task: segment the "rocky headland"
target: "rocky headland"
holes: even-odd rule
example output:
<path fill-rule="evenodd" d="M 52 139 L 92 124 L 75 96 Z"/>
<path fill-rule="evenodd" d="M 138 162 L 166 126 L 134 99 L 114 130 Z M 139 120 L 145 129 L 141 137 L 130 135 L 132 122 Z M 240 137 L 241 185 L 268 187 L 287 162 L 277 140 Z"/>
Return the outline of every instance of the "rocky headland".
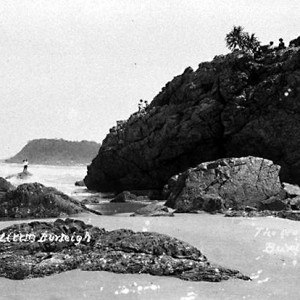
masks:
<path fill-rule="evenodd" d="M 118 273 L 146 273 L 151 275 L 176 277 L 184 280 L 217 282 L 233 278 L 237 278 L 245 280 L 251 280 L 248 276 L 243 275 L 238 271 L 211 264 L 199 250 L 189 244 L 166 235 L 152 232 L 135 232 L 131 230 L 122 229 L 111 231 L 85 224 L 82 220 L 58 219 L 54 222 L 38 222 L 24 223 L 8 227 L 0 231 L 0 276 L 12 279 L 19 279 L 41 277 L 70 270 L 77 269 L 88 271 L 108 271 Z"/>
<path fill-rule="evenodd" d="M 117 128 L 112 128 L 103 142 L 98 154 L 88 168 L 88 173 L 84 180 L 89 189 L 105 192 L 109 191 L 118 192 L 129 190 L 162 189 L 172 176 L 202 163 L 214 161 L 221 158 L 254 156 L 270 160 L 281 166 L 280 175 L 281 182 L 300 183 L 300 154 L 298 150 L 300 142 L 300 47 L 291 47 L 286 49 L 269 51 L 260 56 L 255 56 L 238 51 L 225 55 L 216 56 L 211 62 L 200 63 L 198 70 L 187 68 L 183 73 L 171 80 L 144 110 L 131 115 L 128 120 L 118 123 Z"/>

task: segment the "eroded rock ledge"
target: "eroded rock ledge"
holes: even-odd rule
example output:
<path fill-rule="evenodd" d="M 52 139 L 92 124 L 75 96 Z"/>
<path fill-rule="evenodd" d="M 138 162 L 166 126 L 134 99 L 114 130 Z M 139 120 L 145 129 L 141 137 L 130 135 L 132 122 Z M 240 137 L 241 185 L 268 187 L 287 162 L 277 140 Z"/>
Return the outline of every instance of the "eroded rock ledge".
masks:
<path fill-rule="evenodd" d="M 79 269 L 87 271 L 109 271 L 117 273 L 147 273 L 153 275 L 177 277 L 186 280 L 216 282 L 233 278 L 237 278 L 245 280 L 251 279 L 237 271 L 210 264 L 205 256 L 196 248 L 184 242 L 166 235 L 150 232 L 134 232 L 130 230 L 122 229 L 111 231 L 85 224 L 83 221 L 70 219 L 58 219 L 53 223 L 37 222 L 25 223 L 11 226 L 0 231 L 1 241 L 9 236 L 24 234 L 21 241 L 0 242 L 0 276 L 12 279 L 20 279 L 41 277 L 74 269 Z M 51 241 L 47 238 L 42 242 L 38 242 L 46 233 L 58 236 L 63 235 L 73 237 L 74 241 Z M 25 234 L 30 234 L 32 241 L 26 241 Z"/>

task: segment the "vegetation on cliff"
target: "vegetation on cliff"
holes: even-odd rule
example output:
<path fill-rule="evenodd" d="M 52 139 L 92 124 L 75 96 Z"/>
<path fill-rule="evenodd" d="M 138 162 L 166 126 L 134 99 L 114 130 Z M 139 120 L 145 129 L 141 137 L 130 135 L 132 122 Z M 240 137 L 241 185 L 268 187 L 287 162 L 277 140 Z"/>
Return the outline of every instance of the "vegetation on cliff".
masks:
<path fill-rule="evenodd" d="M 31 164 L 45 164 L 60 165 L 83 164 L 89 164 L 96 155 L 100 147 L 100 144 L 90 141 L 83 141 L 79 142 L 75 141 L 68 141 L 61 139 L 34 139 L 36 140 L 29 141 L 25 147 L 17 154 L 11 158 L 8 159 L 4 162 L 15 163 L 21 163 L 24 159 L 28 159 Z"/>
<path fill-rule="evenodd" d="M 225 39 L 227 47 L 232 50 L 238 49 L 246 52 L 250 52 L 254 53 L 258 48 L 260 45 L 260 43 L 257 37 L 253 34 L 250 35 L 248 32 L 245 32 L 243 27 L 239 26 L 234 26 L 232 30 L 227 34 Z"/>

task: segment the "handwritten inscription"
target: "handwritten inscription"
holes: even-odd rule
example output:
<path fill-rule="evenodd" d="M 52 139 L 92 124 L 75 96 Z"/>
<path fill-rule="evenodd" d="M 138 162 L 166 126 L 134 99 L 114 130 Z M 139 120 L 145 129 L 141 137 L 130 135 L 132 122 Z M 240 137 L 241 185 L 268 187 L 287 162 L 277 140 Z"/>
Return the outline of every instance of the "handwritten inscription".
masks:
<path fill-rule="evenodd" d="M 21 242 L 19 243 L 26 242 L 36 242 L 43 243 L 48 241 L 49 242 L 56 242 L 60 243 L 65 242 L 72 242 L 75 244 L 73 245 L 78 245 L 82 242 L 84 241 L 86 242 L 90 242 L 91 238 L 89 232 L 85 232 L 84 236 L 73 233 L 72 235 L 68 235 L 63 233 L 59 234 L 59 235 L 47 232 L 43 232 L 38 238 L 35 234 L 31 233 L 30 234 L 26 233 L 27 234 L 21 233 L 9 233 L 11 234 L 2 233 L 0 236 L 0 243 Z"/>
<path fill-rule="evenodd" d="M 278 235 L 279 234 L 281 239 L 285 239 L 287 237 L 292 237 L 292 236 L 296 237 L 299 235 L 299 231 L 298 230 L 288 229 L 283 229 L 278 231 L 269 229 L 270 228 L 258 227 L 256 229 L 255 237 L 256 237 L 260 235 L 268 237 L 274 237 Z"/>
<path fill-rule="evenodd" d="M 269 254 L 278 253 L 284 253 L 291 252 L 294 256 L 298 255 L 299 251 L 300 243 L 290 244 L 285 243 L 284 245 L 277 245 L 276 243 L 268 242 L 266 244 L 266 248 L 262 251 Z"/>
<path fill-rule="evenodd" d="M 298 241 L 298 237 L 300 237 L 300 233 L 299 230 L 293 229 L 289 229 L 285 228 L 276 230 L 265 227 L 256 227 L 256 231 L 254 237 L 262 236 L 273 240 L 269 242 L 266 242 L 265 248 L 263 250 L 264 253 L 271 254 L 285 254 L 289 253 L 295 256 L 299 255 L 300 251 L 300 244 Z"/>

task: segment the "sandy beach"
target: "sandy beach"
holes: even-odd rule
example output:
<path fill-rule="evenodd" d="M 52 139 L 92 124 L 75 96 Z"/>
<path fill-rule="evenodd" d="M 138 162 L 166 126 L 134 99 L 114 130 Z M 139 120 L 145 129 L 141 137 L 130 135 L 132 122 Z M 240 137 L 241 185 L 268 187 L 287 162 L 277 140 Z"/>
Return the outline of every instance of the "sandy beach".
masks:
<path fill-rule="evenodd" d="M 101 216 L 83 215 L 78 218 L 88 223 L 110 230 L 121 228 L 127 228 L 136 231 L 152 231 L 167 234 L 188 242 L 201 250 L 211 262 L 227 267 L 239 270 L 254 279 L 250 282 L 238 280 L 224 281 L 220 283 L 198 282 L 190 282 L 168 277 L 161 277 L 146 275 L 128 275 L 105 272 L 87 272 L 76 270 L 43 278 L 16 281 L 0 278 L 1 299 L 33 299 L 57 300 L 62 299 L 178 299 L 182 300 L 205 299 L 299 299 L 300 293 L 298 288 L 299 280 L 299 250 L 300 224 L 297 222 L 269 217 L 265 218 L 226 218 L 221 215 L 195 214 L 178 214 L 173 218 L 165 218 L 129 217 L 129 214 L 120 214 L 113 216 Z M 14 223 L 18 222 L 0 222 L 1 229 Z"/>

